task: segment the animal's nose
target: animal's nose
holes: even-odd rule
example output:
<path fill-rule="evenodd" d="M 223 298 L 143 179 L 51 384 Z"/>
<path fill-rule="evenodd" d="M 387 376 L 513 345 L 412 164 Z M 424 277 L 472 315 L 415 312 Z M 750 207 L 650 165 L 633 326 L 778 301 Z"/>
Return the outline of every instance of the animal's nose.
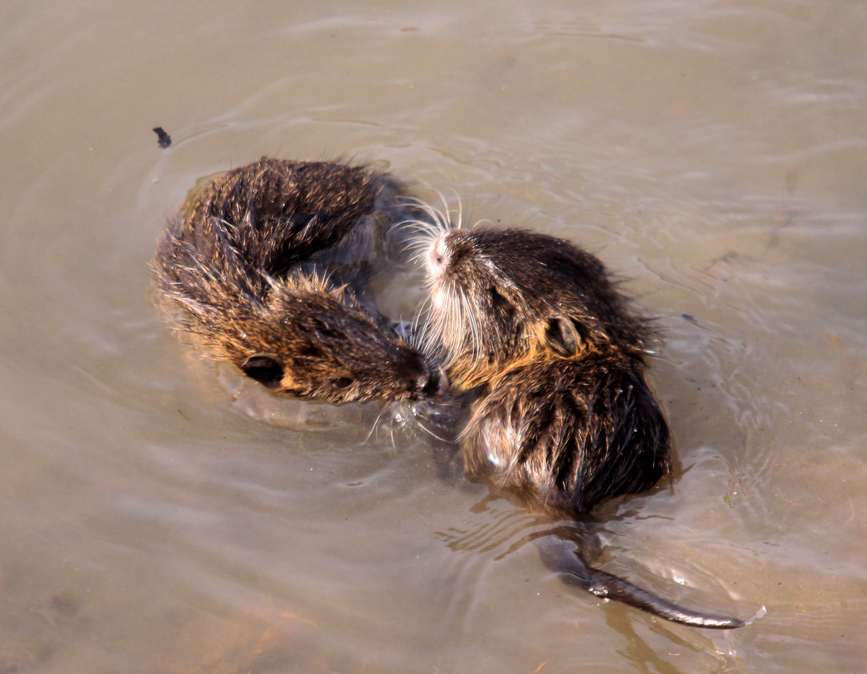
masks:
<path fill-rule="evenodd" d="M 448 383 L 446 375 L 440 370 L 427 373 L 419 378 L 417 384 L 417 390 L 425 397 L 435 397 L 445 395 L 448 391 Z"/>

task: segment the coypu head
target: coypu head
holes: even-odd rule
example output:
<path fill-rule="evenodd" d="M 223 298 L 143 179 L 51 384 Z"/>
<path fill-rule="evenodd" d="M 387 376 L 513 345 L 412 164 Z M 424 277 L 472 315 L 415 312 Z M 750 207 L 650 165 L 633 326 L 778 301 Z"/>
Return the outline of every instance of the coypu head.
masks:
<path fill-rule="evenodd" d="M 394 400 L 415 400 L 437 395 L 445 381 L 420 353 L 374 320 L 360 307 L 348 302 L 335 289 L 327 293 L 321 288 L 311 292 L 294 288 L 288 292 L 283 284 L 272 293 L 266 313 L 250 317 L 240 332 L 235 331 L 239 339 L 227 349 L 243 372 L 276 393 L 298 397 L 315 398 L 333 403 L 360 401 L 380 398 Z"/>
<path fill-rule="evenodd" d="M 453 382 L 465 388 L 483 384 L 506 365 L 540 352 L 567 357 L 590 351 L 614 349 L 641 359 L 648 332 L 645 321 L 630 309 L 599 259 L 565 240 L 524 230 L 479 228 L 465 230 L 442 225 L 426 227 L 421 239 L 419 259 L 423 260 L 430 292 L 429 320 L 424 329 L 424 345 L 444 363 Z"/>
<path fill-rule="evenodd" d="M 271 292 L 263 303 L 250 296 L 239 297 L 221 285 L 226 281 L 218 277 L 209 280 L 211 289 L 198 295 L 202 300 L 162 290 L 162 302 L 175 305 L 167 308 L 173 315 L 175 330 L 189 334 L 211 359 L 232 362 L 244 373 L 278 395 L 319 400 L 336 404 L 381 399 L 409 401 L 432 397 L 443 392 L 446 386 L 445 377 L 420 352 L 406 344 L 384 321 L 373 319 L 344 289 L 330 287 L 324 279 L 301 275 L 271 282 Z"/>

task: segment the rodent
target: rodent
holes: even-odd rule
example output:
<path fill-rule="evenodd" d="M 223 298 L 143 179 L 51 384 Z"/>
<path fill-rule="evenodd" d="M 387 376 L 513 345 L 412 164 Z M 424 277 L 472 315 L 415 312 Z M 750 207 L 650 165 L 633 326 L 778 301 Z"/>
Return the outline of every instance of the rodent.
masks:
<path fill-rule="evenodd" d="M 579 522 L 600 500 L 645 491 L 671 471 L 669 428 L 642 375 L 652 336 L 651 326 L 620 293 L 601 260 L 567 241 L 522 229 L 456 228 L 442 214 L 433 224 L 420 221 L 417 241 L 429 291 L 427 321 L 418 328 L 424 348 L 441 362 L 455 391 L 474 391 L 469 421 L 457 439 L 467 476 L 488 482 L 494 489 L 518 497 L 521 502 L 556 519 L 566 516 Z M 727 629 L 749 624 L 736 618 L 706 614 L 681 608 L 620 578 L 586 565 L 579 548 L 563 551 L 563 543 L 572 544 L 574 537 L 561 531 L 538 541 L 545 563 L 572 584 L 601 597 L 619 600 L 672 621 L 698 626 Z"/>
<path fill-rule="evenodd" d="M 488 478 L 500 488 L 529 493 L 543 505 L 572 512 L 586 512 L 604 498 L 645 491 L 670 472 L 668 425 L 645 382 L 643 370 L 651 334 L 647 321 L 631 308 L 596 257 L 563 240 L 526 230 L 446 229 L 433 238 L 424 260 L 430 292 L 430 314 L 422 340 L 442 361 L 452 386 L 457 390 L 477 388 L 482 393 L 462 434 L 466 466 L 471 476 Z"/>
<path fill-rule="evenodd" d="M 378 253 L 383 231 L 391 223 L 400 185 L 389 176 L 364 167 L 327 162 L 304 162 L 265 158 L 227 172 L 191 194 L 162 237 L 151 266 L 155 301 L 165 312 L 174 331 L 188 336 L 207 358 L 229 362 L 277 394 L 340 403 L 378 399 L 415 400 L 441 393 L 446 381 L 422 353 L 405 342 L 371 304 L 360 299 L 367 268 Z"/>

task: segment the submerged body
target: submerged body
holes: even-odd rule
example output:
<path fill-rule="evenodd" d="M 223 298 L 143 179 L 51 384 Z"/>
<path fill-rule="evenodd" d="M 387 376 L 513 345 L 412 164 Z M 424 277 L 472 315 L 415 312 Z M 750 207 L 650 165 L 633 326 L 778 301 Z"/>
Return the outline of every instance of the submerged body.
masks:
<path fill-rule="evenodd" d="M 276 393 L 337 403 L 378 399 L 411 400 L 435 394 L 442 385 L 439 373 L 419 351 L 409 346 L 373 308 L 357 299 L 367 265 L 376 258 L 384 229 L 390 224 L 398 186 L 389 177 L 367 169 L 326 162 L 298 162 L 264 159 L 221 175 L 190 196 L 161 239 L 152 266 L 155 297 L 176 332 L 188 336 L 207 358 L 231 363 Z"/>

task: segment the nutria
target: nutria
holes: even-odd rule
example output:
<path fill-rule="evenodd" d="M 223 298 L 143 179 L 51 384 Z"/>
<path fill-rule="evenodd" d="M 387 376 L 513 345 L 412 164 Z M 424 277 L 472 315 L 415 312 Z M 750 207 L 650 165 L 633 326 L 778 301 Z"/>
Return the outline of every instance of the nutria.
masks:
<path fill-rule="evenodd" d="M 648 324 L 623 299 L 599 259 L 563 240 L 529 231 L 478 229 L 446 229 L 432 240 L 425 261 L 432 305 L 424 341 L 440 358 L 455 389 L 479 388 L 483 393 L 464 432 L 465 460 L 473 476 L 487 475 L 500 487 L 518 491 L 530 490 L 544 505 L 583 513 L 604 498 L 645 491 L 670 471 L 668 427 L 642 376 L 650 335 Z"/>
<path fill-rule="evenodd" d="M 224 174 L 191 195 L 162 237 L 152 267 L 155 297 L 176 332 L 188 335 L 209 359 L 230 362 L 275 393 L 339 403 L 377 399 L 411 400 L 436 394 L 443 383 L 439 374 L 416 349 L 409 346 L 375 310 L 359 301 L 357 287 L 364 285 L 362 268 L 375 256 L 381 231 L 390 221 L 389 204 L 399 190 L 392 178 L 366 168 L 326 162 L 296 162 L 265 158 Z"/>
<path fill-rule="evenodd" d="M 471 409 L 471 416 L 459 439 L 466 473 L 557 519 L 565 515 L 580 521 L 600 500 L 647 490 L 670 472 L 670 442 L 667 424 L 642 375 L 653 331 L 622 295 L 599 259 L 569 242 L 526 230 L 453 227 L 442 215 L 433 224 L 420 222 L 419 257 L 424 263 L 430 296 L 427 322 L 419 328 L 423 347 L 441 362 L 455 391 L 474 389 L 478 396 Z M 718 628 L 733 628 L 747 624 L 739 619 L 704 614 L 682 609 L 619 578 L 587 566 L 575 550 L 565 555 L 554 539 L 567 540 L 556 533 L 541 545 L 546 564 L 592 594 L 625 602 L 676 622 Z"/>

